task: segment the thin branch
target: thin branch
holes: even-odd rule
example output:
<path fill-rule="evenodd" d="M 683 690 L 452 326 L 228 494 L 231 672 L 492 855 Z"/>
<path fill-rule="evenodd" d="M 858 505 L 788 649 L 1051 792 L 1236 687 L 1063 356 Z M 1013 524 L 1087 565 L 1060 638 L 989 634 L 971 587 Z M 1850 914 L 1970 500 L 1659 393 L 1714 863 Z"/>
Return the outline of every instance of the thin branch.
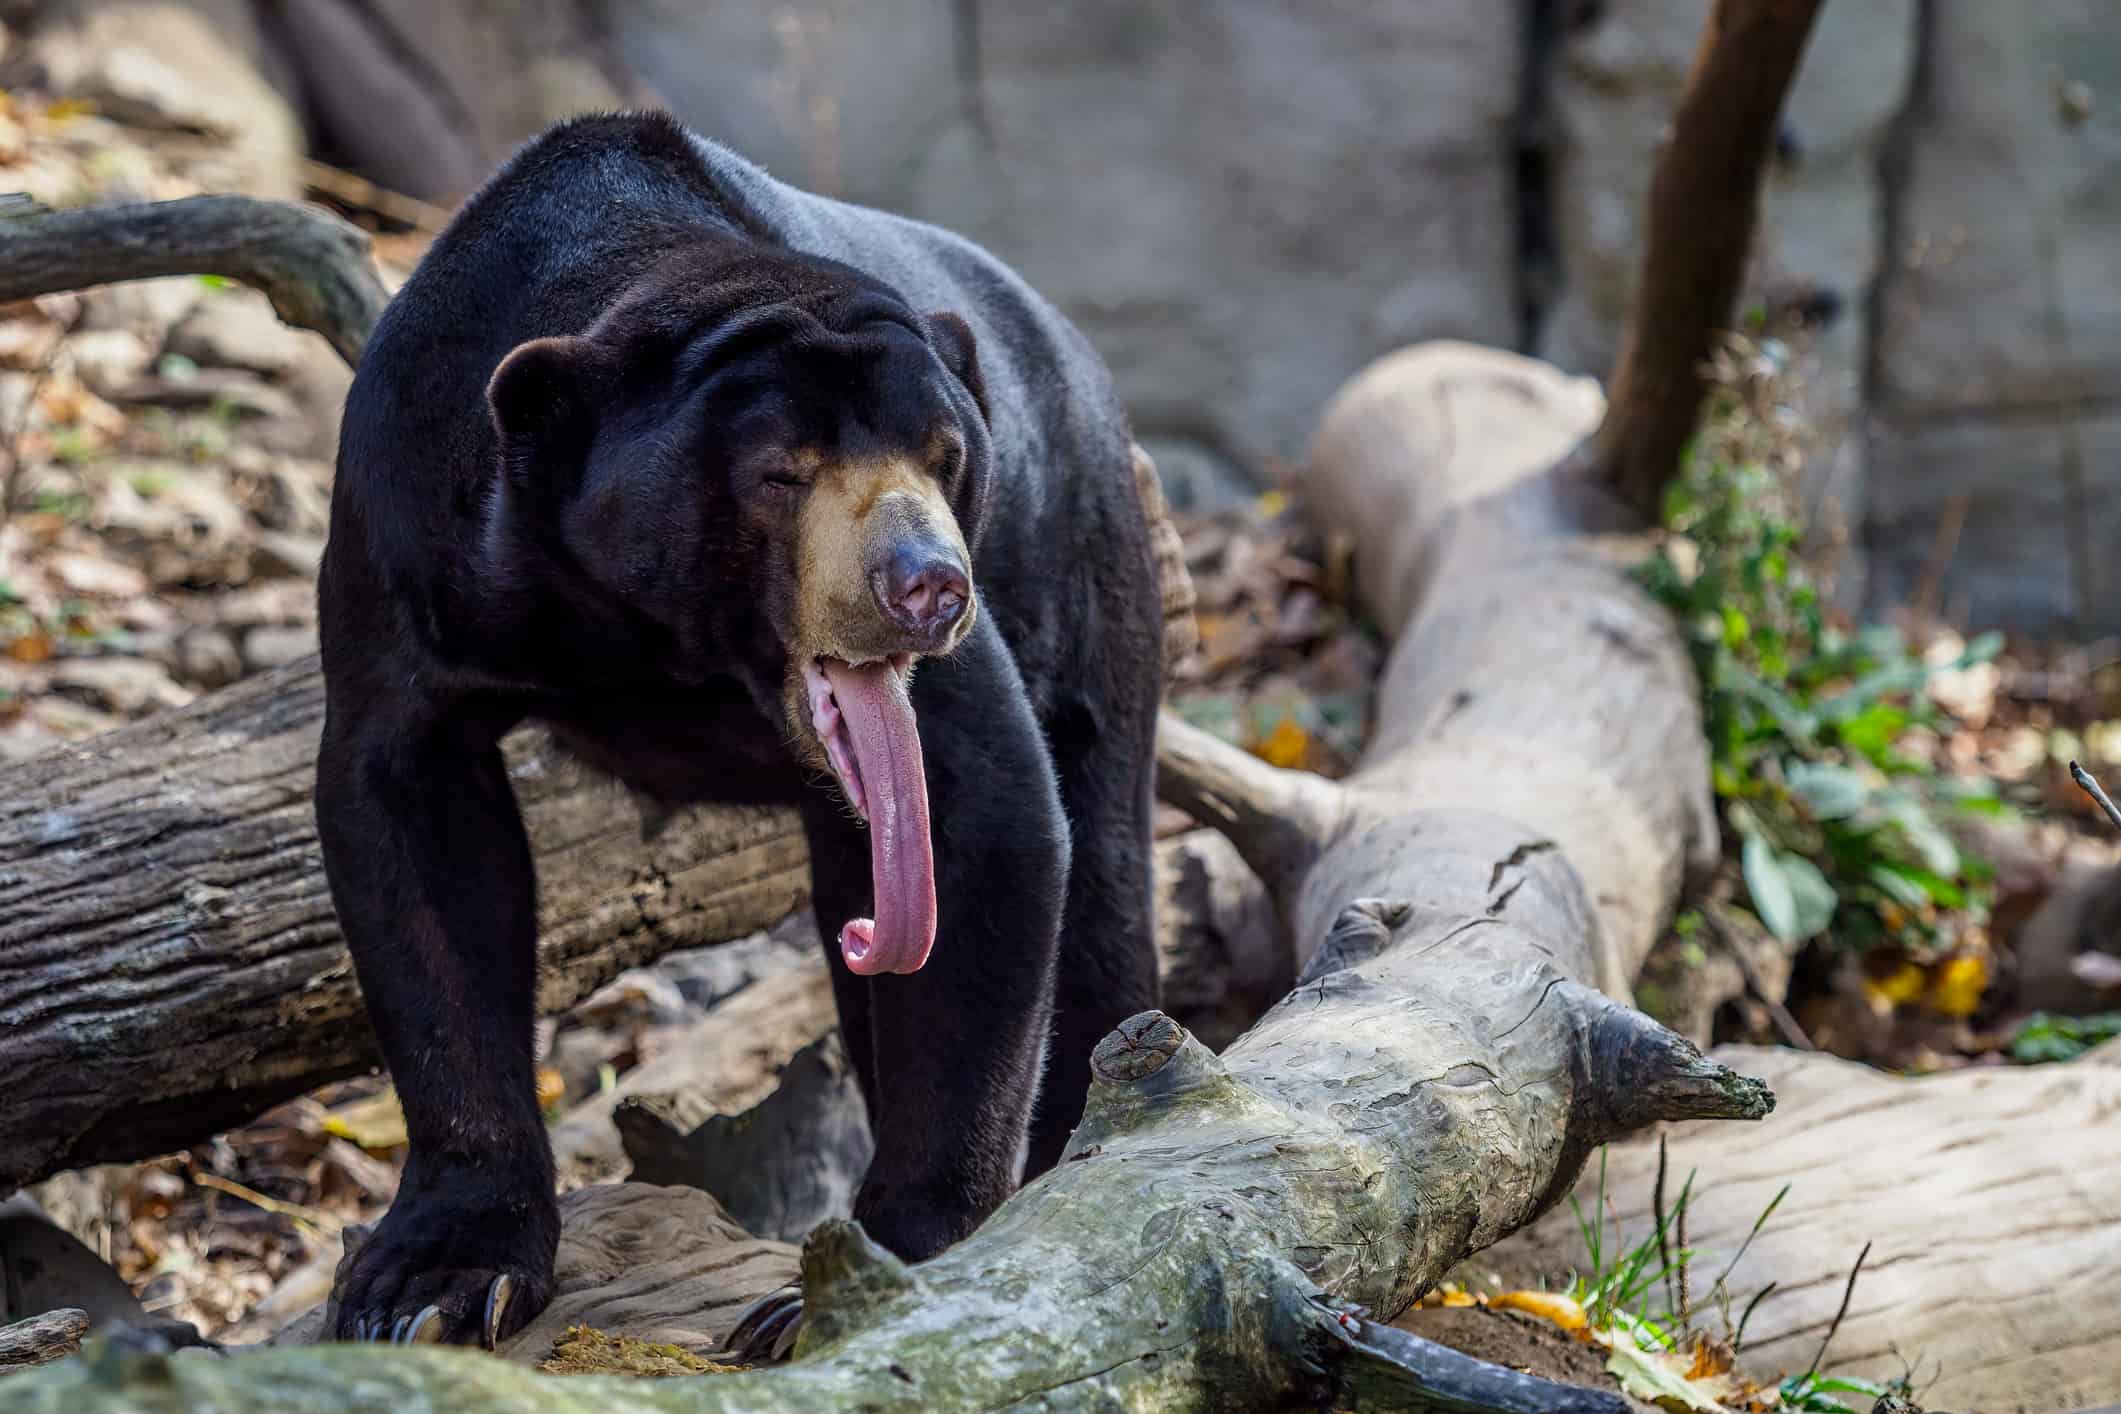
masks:
<path fill-rule="evenodd" d="M 0 220 L 0 303 L 104 284 L 158 277 L 209 274 L 237 280 L 265 292 L 282 321 L 323 334 L 349 365 L 355 364 L 388 297 L 372 265 L 368 235 L 319 207 L 218 194 L 161 202 L 36 213 Z"/>
<path fill-rule="evenodd" d="M 1694 428 L 1706 387 L 1701 371 L 1718 332 L 1728 327 L 1756 226 L 1760 183 L 1784 101 L 1822 0 L 1717 0 L 1653 171 L 1642 267 L 1612 383 L 1608 413 L 1584 458 L 1571 458 L 1574 467 L 1616 491 L 1646 522 L 1656 519 L 1665 485 L 1678 469 L 1680 454 Z"/>
<path fill-rule="evenodd" d="M 1492 1364 L 1388 1325 L 1346 1316 L 1325 1326 L 1342 1347 L 1331 1360 L 1336 1378 L 1336 1407 L 1407 1410 L 1414 1414 L 1477 1414 L 1483 1410 L 1521 1414 L 1621 1414 L 1631 1406 L 1615 1392 L 1559 1384 Z"/>
<path fill-rule="evenodd" d="M 18 495 L 25 462 L 22 445 L 38 401 L 53 371 L 54 363 L 67 335 L 73 332 L 81 317 L 81 307 L 77 302 L 66 318 L 59 321 L 58 335 L 40 360 L 14 425 L 6 436 L 5 467 L 0 469 L 0 524 L 5 524 L 12 515 Z"/>
<path fill-rule="evenodd" d="M 1226 836 L 1285 908 L 1298 882 L 1330 841 L 1344 814 L 1343 788 L 1321 776 L 1275 767 L 1166 711 L 1160 716 L 1157 737 L 1157 790 L 1159 797 Z"/>
<path fill-rule="evenodd" d="M 2091 796 L 2108 818 L 2117 828 L 2121 828 L 2121 812 L 2095 777 L 2073 759 L 2069 764 L 2070 773 L 2078 786 Z"/>
<path fill-rule="evenodd" d="M 1828 1329 L 1817 1354 L 1806 1372 L 1806 1379 L 1817 1373 L 1849 1307 L 1857 1281 L 1872 1244 L 1867 1241 L 1850 1273 L 1839 1308 Z"/>
<path fill-rule="evenodd" d="M 1699 910 L 1737 966 L 1748 991 L 1761 1003 L 1787 1044 L 1801 1051 L 1813 1051 L 1818 1048 L 1780 998 L 1773 995 L 1764 978 L 1740 940 L 1735 925 L 1712 903 Z"/>

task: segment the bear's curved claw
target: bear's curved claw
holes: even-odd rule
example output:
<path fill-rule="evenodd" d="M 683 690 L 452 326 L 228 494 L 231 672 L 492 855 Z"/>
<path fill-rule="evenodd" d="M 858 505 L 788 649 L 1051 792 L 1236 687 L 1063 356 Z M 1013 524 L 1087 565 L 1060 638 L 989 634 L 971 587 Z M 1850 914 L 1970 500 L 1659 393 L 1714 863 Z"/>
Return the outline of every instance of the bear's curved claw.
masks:
<path fill-rule="evenodd" d="M 502 1323 L 514 1292 L 514 1282 L 509 1274 L 503 1273 L 494 1278 L 487 1294 L 481 1328 L 483 1347 L 489 1350 L 496 1349 Z"/>
<path fill-rule="evenodd" d="M 752 1304 L 739 1318 L 720 1353 L 737 1363 L 750 1364 L 776 1363 L 785 1360 L 801 1330 L 803 1313 L 800 1287 L 792 1284 L 770 1292 Z"/>

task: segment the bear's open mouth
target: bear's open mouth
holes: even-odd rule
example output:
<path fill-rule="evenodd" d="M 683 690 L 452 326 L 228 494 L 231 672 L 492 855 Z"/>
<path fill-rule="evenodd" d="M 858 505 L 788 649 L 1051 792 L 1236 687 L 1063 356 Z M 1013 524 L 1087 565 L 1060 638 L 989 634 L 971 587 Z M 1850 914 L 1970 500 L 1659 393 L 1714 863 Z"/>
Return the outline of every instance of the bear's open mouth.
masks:
<path fill-rule="evenodd" d="M 803 663 L 803 677 L 814 729 L 847 801 L 869 826 L 876 918 L 848 920 L 838 937 L 848 966 L 856 974 L 912 973 L 924 965 L 934 940 L 937 913 L 925 774 L 920 740 L 908 689 L 913 660 L 906 654 L 858 665 L 822 657 Z"/>

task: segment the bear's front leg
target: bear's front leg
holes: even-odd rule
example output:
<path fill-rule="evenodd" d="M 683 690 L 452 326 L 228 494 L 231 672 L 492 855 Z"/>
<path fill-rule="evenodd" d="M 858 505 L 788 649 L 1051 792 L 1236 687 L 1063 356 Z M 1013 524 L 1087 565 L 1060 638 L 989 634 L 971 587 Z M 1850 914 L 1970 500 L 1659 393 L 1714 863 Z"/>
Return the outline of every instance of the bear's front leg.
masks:
<path fill-rule="evenodd" d="M 356 694 L 347 674 L 334 682 L 316 779 L 318 825 L 328 879 L 368 1009 L 405 1113 L 411 1152 L 394 1202 L 377 1229 L 343 1265 L 333 1294 L 331 1336 L 343 1340 L 495 1344 L 525 1325 L 549 1299 L 559 1226 L 549 1146 L 536 1102 L 532 1058 L 535 891 L 532 857 L 496 740 L 506 723 L 473 723 L 447 710 L 406 701 L 409 692 Z"/>
<path fill-rule="evenodd" d="M 937 910 L 936 942 L 927 964 L 914 973 L 859 977 L 848 970 L 838 939 L 842 925 L 873 910 L 870 843 L 861 829 L 823 796 L 806 809 L 820 929 L 831 961 L 844 1032 L 868 1101 L 877 1150 L 853 1211 L 872 1237 L 907 1260 L 923 1260 L 963 1237 L 1014 1190 L 1020 1178 L 1028 1128 L 1049 1041 L 1069 842 L 1052 763 L 1013 661 L 988 615 L 953 654 L 919 664 L 911 686 L 928 785 Z"/>

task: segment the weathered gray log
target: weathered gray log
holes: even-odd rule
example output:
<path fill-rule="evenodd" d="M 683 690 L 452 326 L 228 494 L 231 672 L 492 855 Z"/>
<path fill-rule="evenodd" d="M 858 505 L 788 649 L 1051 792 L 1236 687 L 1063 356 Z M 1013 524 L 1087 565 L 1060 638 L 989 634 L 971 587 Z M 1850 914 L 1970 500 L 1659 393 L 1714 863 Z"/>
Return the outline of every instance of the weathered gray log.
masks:
<path fill-rule="evenodd" d="M 0 1326 L 0 1375 L 41 1365 L 77 1353 L 90 1324 L 86 1313 L 77 1309 L 61 1309 Z"/>
<path fill-rule="evenodd" d="M 821 1221 L 847 1213 L 875 1150 L 862 1097 L 837 1030 L 802 1048 L 781 1071 L 776 1089 L 758 1103 L 736 1113 L 716 1113 L 694 1122 L 685 1113 L 685 1097 L 644 1095 L 619 1105 L 614 1117 L 635 1182 L 692 1187 L 713 1195 L 740 1226 L 762 1237 L 798 1242 Z"/>
<path fill-rule="evenodd" d="M 205 698 L 193 706 L 13 766 L 0 804 L 0 1076 L 0 1188 L 88 1162 L 142 1157 L 200 1140 L 326 1080 L 367 1069 L 378 1056 L 330 903 L 315 840 L 310 789 L 324 698 L 314 657 Z M 541 903 L 539 1007 L 548 1012 L 570 1005 L 619 972 L 671 949 L 734 938 L 778 921 L 808 896 L 807 852 L 793 812 L 733 807 L 688 811 L 649 834 L 631 797 L 560 758 L 541 734 L 520 731 L 508 741 L 511 776 L 537 852 Z"/>

